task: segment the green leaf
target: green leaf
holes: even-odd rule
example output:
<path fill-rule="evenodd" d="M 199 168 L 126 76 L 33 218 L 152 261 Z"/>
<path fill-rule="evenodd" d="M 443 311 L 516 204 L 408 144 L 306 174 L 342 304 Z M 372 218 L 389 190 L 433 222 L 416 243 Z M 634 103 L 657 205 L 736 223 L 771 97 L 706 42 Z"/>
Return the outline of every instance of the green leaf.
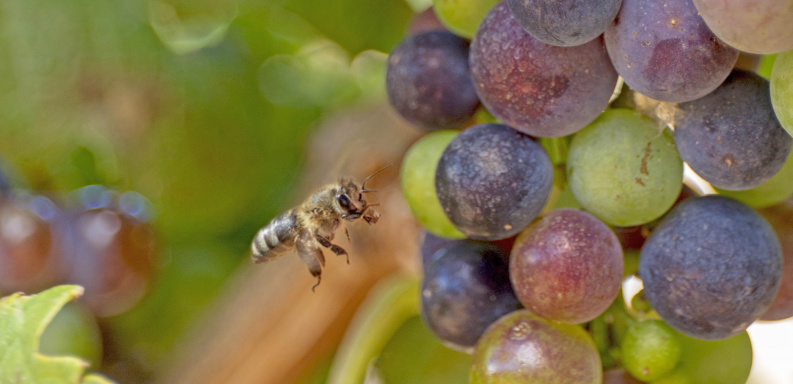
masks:
<path fill-rule="evenodd" d="M 0 299 L 0 361 L 0 384 L 22 383 L 73 384 L 82 382 L 97 384 L 110 382 L 100 376 L 88 376 L 84 382 L 81 378 L 88 363 L 75 357 L 53 357 L 41 355 L 38 351 L 39 340 L 45 328 L 66 303 L 82 295 L 84 288 L 74 285 L 65 285 L 52 288 L 38 294 L 28 296 L 18 293 Z"/>
<path fill-rule="evenodd" d="M 419 316 L 415 316 L 405 322 L 393 336 L 374 363 L 383 382 L 387 384 L 452 384 L 468 382 L 472 363 L 471 355 L 451 349 L 443 345 L 435 335 L 428 329 Z"/>

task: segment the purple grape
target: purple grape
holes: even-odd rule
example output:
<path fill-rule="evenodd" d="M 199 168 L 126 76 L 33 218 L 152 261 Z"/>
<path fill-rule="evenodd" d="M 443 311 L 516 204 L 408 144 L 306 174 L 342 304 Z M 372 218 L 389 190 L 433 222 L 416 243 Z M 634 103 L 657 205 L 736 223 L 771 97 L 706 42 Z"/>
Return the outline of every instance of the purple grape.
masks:
<path fill-rule="evenodd" d="M 741 70 L 734 70 L 722 85 L 711 93 L 697 100 L 679 104 L 680 111 L 676 115 L 674 139 L 680 156 L 696 173 L 716 187 L 729 190 L 746 190 L 764 183 L 780 170 L 788 157 L 793 141 L 777 120 L 772 106 L 768 81 L 753 73 Z"/>
<path fill-rule="evenodd" d="M 398 113 L 411 122 L 427 130 L 433 130 L 457 127 L 472 117 L 480 104 L 471 80 L 468 61 L 469 46 L 467 41 L 449 32 L 441 31 L 434 31 L 407 37 L 391 52 L 388 62 L 386 84 L 389 100 Z"/>
<path fill-rule="evenodd" d="M 602 380 L 601 360 L 592 338 L 580 326 L 557 323 L 540 318 L 526 310 L 520 310 L 512 313 L 501 318 L 487 329 L 480 339 L 474 353 L 470 384 L 550 383 L 567 384 L 600 384 Z"/>
<path fill-rule="evenodd" d="M 442 208 L 454 226 L 469 237 L 481 240 L 494 240 L 507 238 L 520 232 L 541 212 L 549 196 L 553 181 L 553 169 L 548 156 L 543 147 L 531 138 L 507 126 L 498 124 L 482 124 L 465 130 L 450 142 L 440 159 L 436 173 L 436 188 Z"/>
<path fill-rule="evenodd" d="M 495 246 L 485 243 L 467 240 L 458 240 L 437 251 L 425 269 L 421 300 L 422 304 L 422 316 L 429 329 L 433 331 L 440 339 L 452 346 L 463 349 L 473 347 L 480 336 L 490 324 L 504 315 L 521 307 L 510 285 L 508 267 L 505 254 Z"/>
<path fill-rule="evenodd" d="M 768 309 L 779 287 L 781 278 L 782 258 L 779 241 L 767 221 L 745 204 L 718 195 L 687 199 L 672 210 L 650 236 L 641 251 L 639 273 L 644 283 L 644 295 L 652 306 L 668 324 L 679 331 L 692 337 L 708 340 L 724 339 L 739 334 Z"/>
<path fill-rule="evenodd" d="M 619 11 L 622 0 L 508 0 L 510 9 L 526 31 L 536 38 L 547 44 L 558 46 L 577 46 L 590 41 L 601 35 L 612 22 Z"/>
<path fill-rule="evenodd" d="M 617 72 L 632 89 L 654 99 L 671 102 L 682 102 L 694 100 L 709 93 L 721 84 L 731 71 L 738 57 L 738 51 L 721 42 L 709 29 L 698 13 L 691 0 L 625 0 L 615 21 L 605 32 L 604 37 L 609 56 Z"/>
<path fill-rule="evenodd" d="M 598 38 L 577 47 L 556 47 L 541 42 L 525 31 L 510 10 L 506 1 L 502 1 L 492 8 L 481 24 L 472 42 L 470 59 L 472 74 L 477 93 L 488 110 L 497 118 L 527 134 L 543 137 L 556 137 L 568 135 L 581 129 L 596 118 L 606 108 L 617 82 L 617 76 L 607 56 L 602 39 Z"/>
<path fill-rule="evenodd" d="M 605 311 L 615 299 L 620 289 L 623 275 L 623 253 L 618 239 L 608 226 L 588 213 L 573 209 L 556 209 L 546 214 L 527 228 L 517 239 L 510 258 L 510 275 L 513 286 L 522 304 L 533 313 L 550 320 L 567 323 L 582 323 L 593 319 Z"/>

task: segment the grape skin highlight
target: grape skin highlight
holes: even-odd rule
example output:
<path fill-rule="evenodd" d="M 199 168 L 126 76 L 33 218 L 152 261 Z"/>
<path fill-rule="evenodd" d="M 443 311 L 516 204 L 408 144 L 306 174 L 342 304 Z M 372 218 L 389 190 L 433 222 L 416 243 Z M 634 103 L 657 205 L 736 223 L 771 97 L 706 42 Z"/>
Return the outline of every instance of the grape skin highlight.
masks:
<path fill-rule="evenodd" d="M 470 58 L 472 75 L 477 93 L 486 107 L 494 116 L 517 129 L 531 135 L 541 137 L 556 137 L 568 135 L 581 129 L 593 120 L 606 108 L 617 82 L 617 75 L 606 54 L 602 39 L 598 38 L 577 47 L 556 47 L 541 42 L 525 31 L 510 10 L 506 1 L 502 1 L 493 8 L 483 21 L 472 42 Z"/>

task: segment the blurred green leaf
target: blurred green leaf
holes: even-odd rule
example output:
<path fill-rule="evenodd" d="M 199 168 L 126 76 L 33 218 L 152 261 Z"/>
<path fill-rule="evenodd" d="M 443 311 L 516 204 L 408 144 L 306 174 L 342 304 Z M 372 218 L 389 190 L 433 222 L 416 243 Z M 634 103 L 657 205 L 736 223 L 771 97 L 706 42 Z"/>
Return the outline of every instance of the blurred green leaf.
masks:
<path fill-rule="evenodd" d="M 39 340 L 46 326 L 55 316 L 60 308 L 69 301 L 83 294 L 83 287 L 71 285 L 53 287 L 36 295 L 13 294 L 0 299 L 0 327 L 3 331 L 0 335 L 0 383 L 47 383 L 51 384 L 64 383 L 79 383 L 87 364 L 84 360 L 73 357 L 51 357 L 42 355 L 38 352 Z M 95 383 L 109 382 L 94 376 L 91 380 Z"/>
<path fill-rule="evenodd" d="M 437 338 L 424 324 L 420 317 L 416 316 L 406 321 L 393 336 L 375 362 L 375 366 L 384 384 L 455 384 L 468 382 L 470 374 L 472 359 L 470 355 L 450 349 L 439 342 Z"/>

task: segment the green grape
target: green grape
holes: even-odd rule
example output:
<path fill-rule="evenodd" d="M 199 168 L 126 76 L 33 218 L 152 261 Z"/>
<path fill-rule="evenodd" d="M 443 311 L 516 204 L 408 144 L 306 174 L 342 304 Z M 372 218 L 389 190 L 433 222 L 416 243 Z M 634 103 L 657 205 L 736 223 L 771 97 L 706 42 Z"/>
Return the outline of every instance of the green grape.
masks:
<path fill-rule="evenodd" d="M 440 158 L 444 150 L 451 140 L 457 136 L 458 132 L 449 130 L 443 130 L 428 134 L 414 144 L 403 158 L 400 177 L 402 191 L 414 216 L 427 231 L 439 237 L 460 239 L 465 237 L 459 230 L 455 228 L 445 214 L 438 199 L 435 186 L 435 171 Z"/>
<path fill-rule="evenodd" d="M 433 0 L 433 6 L 437 16 L 444 25 L 451 31 L 458 35 L 469 39 L 473 37 L 479 25 L 484 17 L 493 6 L 498 3 L 498 0 Z"/>
<path fill-rule="evenodd" d="M 769 207 L 775 205 L 784 201 L 793 194 L 793 155 L 789 155 L 779 172 L 762 184 L 756 187 L 747 190 L 737 191 L 729 191 L 716 188 L 716 191 L 721 195 L 733 198 L 757 209 Z"/>
<path fill-rule="evenodd" d="M 682 353 L 679 364 L 670 374 L 650 383 L 655 384 L 745 384 L 749 376 L 752 364 L 752 348 L 748 333 L 744 332 L 728 339 L 713 341 L 700 340 L 686 336 L 676 331 L 672 331 L 681 342 L 682 348 Z"/>
<path fill-rule="evenodd" d="M 526 310 L 520 310 L 504 316 L 489 327 L 479 340 L 474 353 L 470 384 L 517 384 L 521 383 L 544 384 L 561 383 L 598 384 L 602 383 L 602 371 L 600 358 L 593 340 L 580 326 L 557 323 L 540 318 Z"/>
<path fill-rule="evenodd" d="M 629 329 L 621 346 L 623 366 L 636 378 L 643 381 L 650 381 L 663 377 L 675 367 L 680 359 L 682 351 L 681 343 L 670 326 L 659 320 L 650 320 L 637 323 Z"/>
<path fill-rule="evenodd" d="M 605 112 L 586 128 L 574 135 L 568 157 L 567 169 L 570 186 L 576 198 L 585 209 L 608 224 L 619 226 L 634 226 L 652 221 L 664 214 L 674 203 L 682 190 L 683 165 L 675 147 L 671 134 L 648 118 L 626 109 L 612 109 Z"/>
<path fill-rule="evenodd" d="M 771 74 L 770 85 L 772 104 L 778 120 L 791 136 L 793 136 L 793 50 L 779 54 L 776 59 Z"/>

